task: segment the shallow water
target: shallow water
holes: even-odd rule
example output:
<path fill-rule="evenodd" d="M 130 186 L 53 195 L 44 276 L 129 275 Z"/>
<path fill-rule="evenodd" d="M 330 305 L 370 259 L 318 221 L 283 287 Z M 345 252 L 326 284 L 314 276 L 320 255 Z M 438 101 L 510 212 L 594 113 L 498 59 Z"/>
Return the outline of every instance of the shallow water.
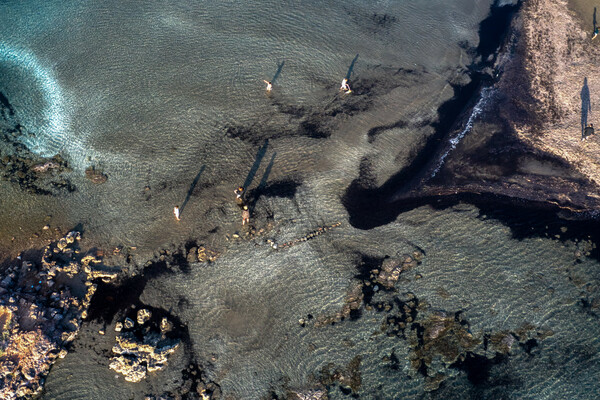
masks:
<path fill-rule="evenodd" d="M 139 384 L 126 383 L 107 368 L 107 355 L 112 345 L 114 320 L 88 322 L 66 358 L 56 363 L 48 377 L 44 399 L 124 399 L 175 390 L 185 364 L 195 359 L 231 398 L 256 398 L 315 385 L 326 363 L 345 366 L 357 355 L 362 356 L 360 398 L 497 398 L 500 389 L 513 398 L 592 398 L 598 387 L 593 378 L 598 372 L 598 317 L 581 300 L 594 301 L 599 279 L 596 259 L 573 256 L 582 243 L 541 236 L 518 238 L 500 220 L 483 218 L 475 206 L 461 205 L 436 211 L 427 205 L 402 214 L 395 222 L 369 230 L 354 229 L 340 200 L 366 157 L 377 185 L 410 162 L 415 148 L 433 132 L 439 106 L 454 95 L 451 84 L 468 82 L 464 67 L 472 62 L 465 48 L 477 47 L 479 23 L 488 15 L 492 1 L 432 1 L 318 2 L 207 2 L 188 4 L 173 2 L 3 2 L 0 6 L 1 37 L 0 88 L 30 136 L 21 139 L 33 152 L 48 156 L 59 150 L 72 164 L 70 177 L 79 190 L 51 198 L 26 194 L 3 183 L 1 247 L 10 248 L 12 235 L 21 244 L 32 234 L 17 228 L 44 225 L 43 216 L 52 214 L 51 225 L 66 228 L 81 224 L 89 247 L 136 246 L 139 266 L 162 248 L 181 248 L 190 239 L 225 251 L 212 265 L 192 264 L 189 271 L 149 279 L 139 296 L 142 303 L 169 311 L 187 326 L 190 341 L 170 360 L 168 369 Z M 426 252 L 423 263 L 396 286 L 397 293 L 376 293 L 374 300 L 381 301 L 411 292 L 431 309 L 463 313 L 474 335 L 517 330 L 525 324 L 554 332 L 529 353 L 518 346 L 505 361 L 491 366 L 485 384 L 474 384 L 463 369 L 447 369 L 451 375 L 436 392 L 424 392 L 424 377 L 412 369 L 410 341 L 381 334 L 380 327 L 387 314 L 363 309 L 361 318 L 322 327 L 300 327 L 298 319 L 338 312 L 350 287 L 357 284 L 361 257 L 381 257 L 409 253 L 419 248 Z M 276 251 L 262 241 L 225 241 L 224 237 L 239 229 L 239 212 L 232 200 L 232 189 L 246 181 L 250 189 L 278 182 L 294 188 L 287 198 L 279 192 L 258 199 L 253 217 L 262 227 L 271 215 L 274 229 L 265 236 L 282 244 L 337 221 L 343 225 L 308 242 Z M 83 170 L 92 164 L 108 174 L 107 183 L 97 186 L 84 178 Z M 358 53 L 351 79 L 355 94 L 341 97 L 337 87 Z M 189 193 L 180 224 L 173 221 L 172 206 L 183 203 Z M 283 67 L 268 96 L 261 80 L 272 79 L 282 61 Z M 394 353 L 400 362 L 395 370 L 383 358 Z M 346 397 L 336 385 L 331 386 L 330 398 Z M 371 138 L 366 132 L 379 126 L 391 126 Z M 96 333 L 106 322 L 109 334 L 102 338 Z"/>
<path fill-rule="evenodd" d="M 73 180 L 83 189 L 64 200 L 73 212 L 73 225 L 82 220 L 102 239 L 143 246 L 146 239 L 153 248 L 156 224 L 171 225 L 170 210 L 174 204 L 182 202 L 189 185 L 203 164 L 207 166 L 203 180 L 214 185 L 236 174 L 241 182 L 253 162 L 255 151 L 248 143 L 223 137 L 228 126 L 250 125 L 279 130 L 295 126 L 295 120 L 277 112 L 277 104 L 318 109 L 331 101 L 355 54 L 360 54 L 352 76 L 366 78 L 382 70 L 384 75 L 401 68 L 425 71 L 422 77 L 396 78 L 391 84 L 412 86 L 417 79 L 431 84 L 423 88 L 391 91 L 390 98 L 356 117 L 351 125 L 367 126 L 413 114 L 412 105 L 421 109 L 426 118 L 434 118 L 438 102 L 453 95 L 443 81 L 456 74 L 452 71 L 468 61 L 457 42 L 477 43 L 476 26 L 488 10 L 488 4 L 459 1 L 449 5 L 444 2 L 403 3 L 381 2 L 371 4 L 340 2 L 325 7 L 307 2 L 284 5 L 278 2 L 241 3 L 217 2 L 192 6 L 158 2 L 144 4 L 120 3 L 45 2 L 42 8 L 3 2 L 3 64 L 10 71 L 2 76 L 2 91 L 15 107 L 20 123 L 37 136 L 22 139 L 37 153 L 48 156 L 61 149 L 75 170 Z M 271 143 L 278 155 L 273 173 L 293 169 L 304 173 L 308 168 L 300 165 L 308 152 L 318 162 L 334 150 L 354 165 L 367 149 L 357 150 L 364 132 L 348 132 L 346 126 L 335 133 L 336 145 L 309 141 Z M 103 169 L 110 176 L 107 185 L 95 187 L 81 179 L 82 171 L 91 164 Z M 277 90 L 270 96 L 265 96 L 262 79 L 272 79 L 281 60 L 286 62 L 275 84 Z M 144 186 L 160 189 L 151 202 L 145 201 Z M 170 235 L 181 229 L 173 226 Z"/>

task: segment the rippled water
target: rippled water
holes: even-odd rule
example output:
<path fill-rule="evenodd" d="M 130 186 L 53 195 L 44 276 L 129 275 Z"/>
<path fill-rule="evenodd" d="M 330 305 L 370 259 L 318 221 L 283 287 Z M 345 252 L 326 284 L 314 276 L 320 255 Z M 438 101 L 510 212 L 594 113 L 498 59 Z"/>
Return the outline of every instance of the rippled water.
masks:
<path fill-rule="evenodd" d="M 288 2 L 262 0 L 250 2 L 80 1 L 0 2 L 0 91 L 5 95 L 28 134 L 20 139 L 35 153 L 46 156 L 59 152 L 71 162 L 76 192 L 49 198 L 25 194 L 3 183 L 0 216 L 7 237 L 19 235 L 18 225 L 44 225 L 42 214 L 50 214 L 63 228 L 82 223 L 86 242 L 104 249 L 119 245 L 137 246 L 140 265 L 161 248 L 178 248 L 191 239 L 225 250 L 221 258 L 210 266 L 193 264 L 188 272 L 149 280 L 140 298 L 143 303 L 170 311 L 189 327 L 190 347 L 174 355 L 166 369 L 144 383 L 132 384 L 115 377 L 103 355 L 111 347 L 113 321 L 108 321 L 108 336 L 98 337 L 99 321 L 85 325 L 69 356 L 57 363 L 48 377 L 44 399 L 124 399 L 173 390 L 191 351 L 226 395 L 236 398 L 256 398 L 314 385 L 326 363 L 344 366 L 355 356 L 361 355 L 362 398 L 498 398 L 499 389 L 510 391 L 510 398 L 593 398 L 598 361 L 598 319 L 579 304 L 598 288 L 597 262 L 591 258 L 575 259 L 576 243 L 543 237 L 514 238 L 508 226 L 481 216 L 475 206 L 462 205 L 438 211 L 426 205 L 403 214 L 394 222 L 368 231 L 352 228 L 340 199 L 366 157 L 377 184 L 404 167 L 424 138 L 432 133 L 438 107 L 454 95 L 451 84 L 466 83 L 465 66 L 472 63 L 467 49 L 477 47 L 479 23 L 488 15 L 492 2 L 475 0 Z M 410 368 L 410 343 L 379 333 L 384 314 L 364 309 L 361 318 L 321 328 L 301 328 L 297 321 L 308 314 L 325 315 L 340 311 L 349 288 L 356 284 L 361 256 L 381 257 L 413 252 L 417 247 L 426 251 L 423 263 L 397 286 L 398 293 L 412 292 L 433 309 L 464 313 L 474 334 L 515 330 L 527 323 L 555 332 L 531 354 L 518 350 L 504 363 L 492 366 L 487 386 L 474 385 L 460 369 L 435 392 L 424 393 L 424 378 Z M 268 236 L 282 244 L 323 226 L 340 221 L 343 225 L 309 242 L 277 252 L 262 242 L 226 242 L 224 237 L 239 229 L 239 212 L 232 200 L 232 190 L 246 180 L 251 188 L 279 181 L 294 188 L 292 196 L 274 195 L 259 198 L 253 218 L 263 226 L 270 215 L 275 228 Z M 84 178 L 83 170 L 92 164 L 109 175 L 106 184 L 95 185 Z M 358 53 L 350 82 L 356 94 L 341 97 L 338 86 Z M 189 193 L 180 224 L 173 220 L 172 206 L 183 203 Z M 263 79 L 271 80 L 284 62 L 271 94 L 265 94 Z M 395 370 L 382 359 L 394 353 L 400 362 Z M 388 126 L 372 141 L 366 132 L 380 126 Z M 334 386 L 330 398 L 346 397 Z M 393 294 L 379 293 L 376 300 L 392 299 Z"/>

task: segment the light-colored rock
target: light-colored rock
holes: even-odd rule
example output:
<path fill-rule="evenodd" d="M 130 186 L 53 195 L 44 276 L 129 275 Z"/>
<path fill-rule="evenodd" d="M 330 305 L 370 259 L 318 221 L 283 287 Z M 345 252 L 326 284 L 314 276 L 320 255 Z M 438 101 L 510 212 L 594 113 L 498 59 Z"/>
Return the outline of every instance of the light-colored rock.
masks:
<path fill-rule="evenodd" d="M 151 316 L 152 315 L 150 311 L 146 309 L 139 309 L 137 313 L 137 322 L 139 325 L 143 325 L 144 324 L 149 320 L 150 320 Z"/>
<path fill-rule="evenodd" d="M 166 366 L 168 356 L 176 350 L 179 345 L 179 340 L 163 339 L 157 332 L 152 332 L 145 336 L 142 342 L 138 341 L 134 334 L 130 332 L 125 332 L 116 337 L 117 342 L 113 347 L 112 351 L 116 354 L 111 360 L 109 367 L 124 376 L 125 380 L 132 382 L 138 382 L 145 378 L 148 373 L 159 371 Z"/>
<path fill-rule="evenodd" d="M 133 320 L 129 318 L 125 318 L 123 325 L 124 328 L 126 329 L 130 329 L 134 327 L 135 323 Z"/>
<path fill-rule="evenodd" d="M 92 265 L 91 260 L 82 261 L 75 247 L 81 236 L 78 232 L 70 232 L 64 237 L 43 249 L 41 261 L 22 260 L 20 268 L 11 268 L 3 272 L 8 274 L 0 277 L 0 285 L 4 289 L 0 294 L 0 316 L 0 324 L 3 334 L 0 338 L 0 347 L 3 351 L 0 356 L 0 399 L 12 400 L 22 397 L 29 398 L 41 392 L 43 379 L 56 359 L 65 357 L 67 353 L 66 347 L 76 338 L 81 325 L 81 320 L 87 316 L 87 309 L 97 286 L 91 282 L 95 273 L 95 268 L 100 266 L 99 260 Z"/>

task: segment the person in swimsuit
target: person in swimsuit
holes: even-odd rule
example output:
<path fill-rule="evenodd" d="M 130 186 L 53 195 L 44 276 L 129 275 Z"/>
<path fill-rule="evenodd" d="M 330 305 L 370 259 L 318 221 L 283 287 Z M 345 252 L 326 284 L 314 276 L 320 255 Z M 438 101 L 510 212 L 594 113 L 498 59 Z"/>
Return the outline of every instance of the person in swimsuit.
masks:
<path fill-rule="evenodd" d="M 351 89 L 348 83 L 348 79 L 344 78 L 346 79 L 343 79 L 340 89 L 340 90 L 346 92 L 344 93 L 349 94 L 351 91 Z"/>
<path fill-rule="evenodd" d="M 175 206 L 173 210 L 174 215 L 177 221 L 180 221 L 180 211 L 179 206 Z"/>
<path fill-rule="evenodd" d="M 245 204 L 242 209 L 242 225 L 244 225 L 247 223 L 249 223 L 250 217 L 250 213 L 248 208 Z"/>
<path fill-rule="evenodd" d="M 272 90 L 272 83 L 268 81 L 264 80 L 263 81 L 267 84 L 266 91 L 269 92 Z"/>

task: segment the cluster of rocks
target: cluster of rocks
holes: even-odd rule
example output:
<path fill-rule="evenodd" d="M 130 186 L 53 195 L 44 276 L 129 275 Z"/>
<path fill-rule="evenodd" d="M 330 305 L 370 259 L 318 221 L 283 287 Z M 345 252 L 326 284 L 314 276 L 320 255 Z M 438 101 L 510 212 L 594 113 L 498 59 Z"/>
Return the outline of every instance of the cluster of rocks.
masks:
<path fill-rule="evenodd" d="M 166 366 L 168 356 L 176 350 L 180 343 L 179 339 L 167 337 L 173 328 L 172 323 L 165 317 L 161 318 L 159 322 L 151 321 L 152 317 L 151 311 L 147 309 L 141 309 L 137 311 L 136 322 L 130 318 L 125 318 L 123 322 L 118 322 L 115 327 L 117 333 L 116 342 L 111 351 L 116 355 L 111 358 L 109 367 L 124 376 L 125 380 L 131 382 L 138 382 L 145 378 L 149 373 L 161 370 Z"/>
<path fill-rule="evenodd" d="M 371 269 L 368 273 L 368 279 L 363 279 L 362 282 L 351 287 L 346 295 L 342 309 L 332 315 L 322 315 L 318 316 L 314 319 L 313 326 L 317 327 L 334 324 L 349 318 L 359 318 L 361 306 L 365 303 L 365 309 L 370 311 L 375 308 L 378 311 L 388 311 L 394 306 L 391 304 L 387 304 L 383 302 L 371 304 L 371 299 L 374 293 L 380 290 L 380 284 L 382 289 L 392 290 L 399 279 L 402 273 L 414 268 L 422 262 L 423 254 L 419 251 L 415 251 L 410 255 L 404 255 L 400 257 L 387 257 L 382 261 L 380 266 Z M 308 317 L 299 319 L 299 324 L 304 328 L 313 318 L 311 314 Z"/>
<path fill-rule="evenodd" d="M 345 368 L 337 366 L 331 363 L 324 366 L 321 371 L 320 382 L 329 390 L 333 385 L 337 383 L 340 389 L 344 394 L 348 395 L 352 394 L 356 395 L 360 389 L 362 382 L 360 371 L 360 366 L 362 358 L 359 354 L 351 360 Z"/>
<path fill-rule="evenodd" d="M 411 377 L 424 377 L 424 387 L 426 391 L 436 390 L 443 381 L 463 370 L 470 373 L 468 360 L 477 359 L 480 365 L 493 365 L 512 353 L 517 344 L 528 352 L 537 345 L 537 340 L 542 340 L 553 334 L 551 331 L 541 330 L 528 323 L 515 331 L 484 332 L 474 335 L 470 330 L 469 324 L 462 312 L 448 312 L 440 310 L 429 310 L 427 305 L 410 293 L 402 299 L 395 297 L 393 311 L 398 310 L 388 316 L 381 329 L 390 336 L 397 336 L 409 342 L 410 350 Z"/>
<path fill-rule="evenodd" d="M 514 331 L 484 332 L 473 334 L 470 330 L 469 323 L 461 312 L 449 312 L 441 310 L 431 310 L 428 304 L 420 300 L 412 293 L 397 294 L 395 286 L 405 272 L 418 266 L 423 256 L 419 250 L 411 254 L 398 257 L 387 257 L 381 260 L 371 259 L 360 267 L 361 274 L 356 277 L 362 278 L 361 283 L 349 289 L 343 308 L 333 315 L 302 318 L 298 321 L 302 327 L 312 323 L 314 327 L 333 324 L 346 318 L 360 317 L 361 307 L 365 305 L 365 310 L 386 313 L 380 331 L 373 334 L 383 333 L 406 341 L 409 347 L 410 374 L 413 378 L 422 377 L 426 391 L 436 390 L 443 381 L 463 371 L 470 375 L 480 373 L 471 369 L 473 365 L 492 365 L 501 361 L 519 348 L 529 353 L 539 342 L 554 333 L 538 329 L 532 325 L 526 325 Z M 342 368 L 329 364 L 324 367 L 321 373 L 321 383 L 329 390 L 333 384 L 338 384 L 341 391 L 346 394 L 356 394 L 360 383 L 360 376 L 353 373 L 358 368 Z M 396 370 L 402 370 L 399 359 L 393 355 L 384 359 Z M 372 301 L 374 294 L 380 290 L 393 296 L 385 296 L 376 302 Z M 360 363 L 360 359 L 356 359 L 352 365 Z M 486 380 L 485 374 L 480 374 Z"/>
<path fill-rule="evenodd" d="M 220 254 L 203 246 L 199 246 L 197 247 L 195 246 L 190 248 L 187 252 L 186 258 L 189 263 L 199 262 L 203 263 L 208 262 L 214 262 Z"/>
<path fill-rule="evenodd" d="M 91 298 L 96 290 L 95 279 L 102 279 L 107 281 L 116 277 L 116 272 L 108 270 L 103 267 L 99 258 L 91 254 L 82 256 L 77 243 L 81 237 L 79 232 L 71 232 L 58 241 L 44 248 L 43 255 L 39 261 L 24 261 L 20 256 L 3 271 L 0 281 L 0 325 L 2 329 L 2 336 L 0 342 L 0 399 L 14 399 L 35 394 L 40 392 L 42 383 L 52 364 L 59 357 L 64 357 L 67 353 L 67 347 L 75 338 L 79 331 L 82 319 L 86 317 Z"/>
<path fill-rule="evenodd" d="M 19 185 L 23 189 L 32 193 L 46 195 L 54 194 L 63 191 L 72 192 L 77 189 L 63 173 L 70 171 L 65 160 L 58 156 L 48 159 L 40 159 L 32 154 L 25 152 L 24 155 L 10 154 L 3 154 L 0 150 L 0 178 Z"/>
<path fill-rule="evenodd" d="M 273 241 L 269 241 L 269 243 L 272 247 L 276 249 L 279 247 L 283 248 L 287 247 L 291 247 L 293 246 L 312 239 L 328 231 L 337 227 L 341 226 L 341 222 L 337 222 L 333 224 L 320 227 L 313 231 L 301 237 L 284 243 L 279 245 Z"/>
<path fill-rule="evenodd" d="M 411 255 L 404 255 L 400 258 L 386 258 L 382 263 L 380 268 L 376 268 L 371 271 L 371 278 L 374 283 L 380 284 L 387 289 L 392 289 L 400 277 L 401 273 L 415 268 L 421 261 L 423 256 L 421 252 L 416 251 Z"/>

